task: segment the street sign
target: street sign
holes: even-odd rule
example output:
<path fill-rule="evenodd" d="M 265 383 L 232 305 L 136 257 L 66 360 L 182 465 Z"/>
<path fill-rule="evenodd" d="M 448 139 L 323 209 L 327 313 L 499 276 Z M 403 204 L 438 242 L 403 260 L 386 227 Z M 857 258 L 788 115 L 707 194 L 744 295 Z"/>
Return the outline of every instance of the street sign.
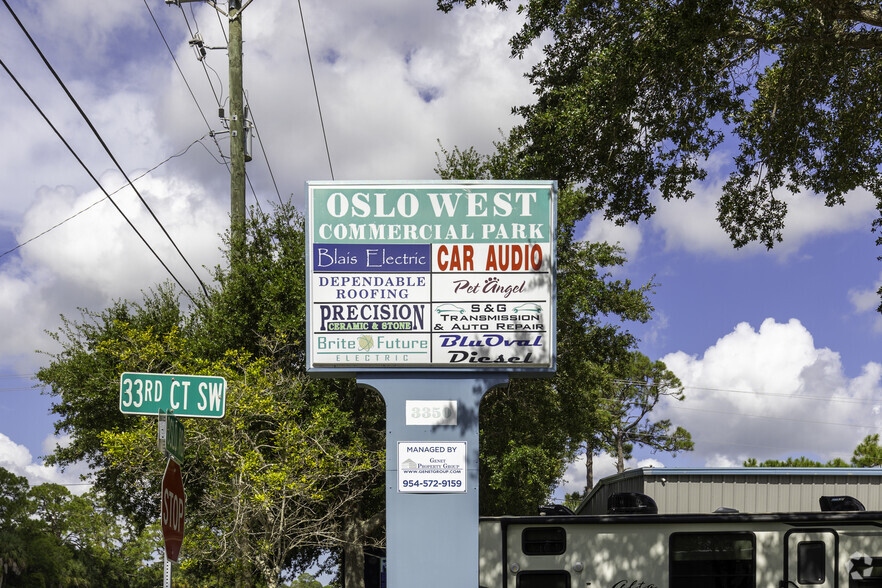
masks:
<path fill-rule="evenodd" d="M 185 432 L 183 424 L 171 413 L 160 409 L 158 419 L 158 449 L 179 462 L 183 462 Z"/>
<path fill-rule="evenodd" d="M 307 182 L 307 370 L 312 373 L 416 372 L 420 371 L 554 372 L 556 363 L 556 184 L 551 181 L 508 182 Z"/>
<path fill-rule="evenodd" d="M 125 414 L 148 415 L 158 415 L 160 410 L 171 411 L 178 417 L 222 418 L 225 413 L 226 381 L 223 377 L 169 374 L 158 374 L 125 372 L 120 376 L 120 411 Z"/>
<path fill-rule="evenodd" d="M 184 491 L 180 465 L 174 460 L 169 458 L 161 486 L 161 525 L 165 546 L 167 560 L 177 562 L 182 544 L 184 532 L 184 521 L 186 497 Z"/>

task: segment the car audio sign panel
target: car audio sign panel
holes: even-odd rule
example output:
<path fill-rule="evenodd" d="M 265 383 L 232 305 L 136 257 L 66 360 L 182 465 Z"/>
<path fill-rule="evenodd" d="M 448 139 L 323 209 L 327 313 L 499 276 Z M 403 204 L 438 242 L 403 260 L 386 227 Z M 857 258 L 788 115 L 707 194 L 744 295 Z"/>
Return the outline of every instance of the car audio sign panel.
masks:
<path fill-rule="evenodd" d="M 498 182 L 307 182 L 307 279 L 308 327 L 307 358 L 309 372 L 342 372 L 456 370 L 522 372 L 552 372 L 555 368 L 555 294 L 556 184 L 550 181 Z"/>

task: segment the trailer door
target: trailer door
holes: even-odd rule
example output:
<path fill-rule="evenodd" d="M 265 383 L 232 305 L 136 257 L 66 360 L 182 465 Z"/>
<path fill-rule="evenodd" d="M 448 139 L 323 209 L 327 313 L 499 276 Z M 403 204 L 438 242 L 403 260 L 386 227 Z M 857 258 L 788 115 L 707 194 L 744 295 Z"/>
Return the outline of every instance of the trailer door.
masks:
<path fill-rule="evenodd" d="M 837 535 L 832 531 L 826 530 L 789 531 L 786 540 L 785 571 L 785 585 L 789 587 L 806 588 L 835 588 L 838 584 L 836 576 L 837 564 Z"/>

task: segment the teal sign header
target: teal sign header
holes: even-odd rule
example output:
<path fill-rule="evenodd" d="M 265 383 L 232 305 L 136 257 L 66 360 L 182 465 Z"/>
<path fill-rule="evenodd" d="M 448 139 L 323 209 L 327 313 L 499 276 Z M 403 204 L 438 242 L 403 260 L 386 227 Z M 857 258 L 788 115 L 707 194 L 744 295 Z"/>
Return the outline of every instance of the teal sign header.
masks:
<path fill-rule="evenodd" d="M 538 243 L 550 241 L 552 230 L 550 224 L 553 186 L 547 182 L 543 184 L 497 184 L 447 185 L 442 183 L 408 187 L 392 185 L 339 185 L 325 187 L 315 186 L 311 189 L 312 207 L 311 225 L 315 241 L 323 243 L 421 243 L 444 242 L 503 243 Z"/>

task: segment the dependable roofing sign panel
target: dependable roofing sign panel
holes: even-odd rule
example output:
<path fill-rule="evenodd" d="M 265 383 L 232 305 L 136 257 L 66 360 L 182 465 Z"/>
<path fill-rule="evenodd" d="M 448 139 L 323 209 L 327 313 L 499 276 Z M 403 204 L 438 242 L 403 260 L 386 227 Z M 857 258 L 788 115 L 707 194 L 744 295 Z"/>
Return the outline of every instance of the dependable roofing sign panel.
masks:
<path fill-rule="evenodd" d="M 470 370 L 474 371 L 553 372 L 555 367 L 555 247 L 556 183 L 548 181 L 529 182 L 308 182 L 307 187 L 308 370 L 314 372 L 421 371 Z"/>

